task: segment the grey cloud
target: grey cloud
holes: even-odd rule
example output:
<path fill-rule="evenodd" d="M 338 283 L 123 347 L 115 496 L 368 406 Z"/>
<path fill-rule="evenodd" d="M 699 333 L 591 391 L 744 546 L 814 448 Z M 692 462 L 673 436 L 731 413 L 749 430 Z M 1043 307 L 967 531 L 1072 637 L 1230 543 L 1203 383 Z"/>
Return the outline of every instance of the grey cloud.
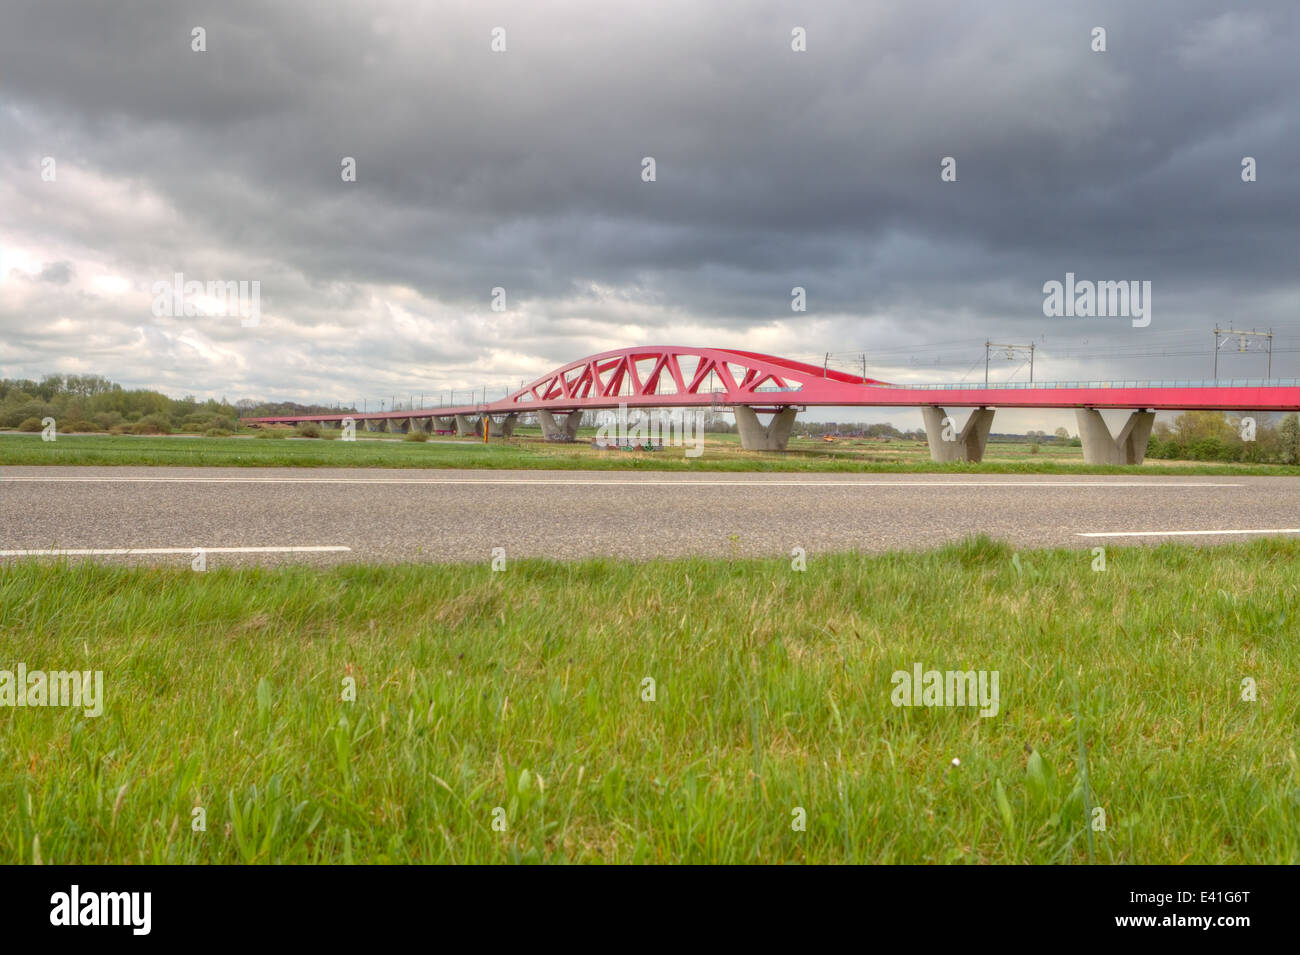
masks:
<path fill-rule="evenodd" d="M 37 277 L 37 281 L 48 282 L 59 285 L 66 285 L 75 274 L 76 270 L 74 264 L 64 261 L 46 264 L 41 270 Z"/>
<path fill-rule="evenodd" d="M 1279 326 L 1279 344 L 1295 343 L 1297 94 L 1293 64 L 1300 14 L 1285 0 L 1223 7 L 1211 2 L 963 5 L 927 0 L 885 9 L 859 3 L 569 4 L 352 2 L 84 3 L 11 1 L 0 36 L 0 174 L 18 201 L 4 228 L 10 238 L 98 256 L 143 283 L 181 271 L 203 278 L 261 279 L 273 316 L 254 336 L 228 329 L 201 332 L 244 358 L 239 384 L 268 392 L 327 390 L 343 375 L 353 390 L 393 379 L 453 383 L 531 374 L 592 349 L 688 332 L 701 344 L 748 345 L 757 334 L 785 353 L 884 349 L 1001 337 L 1042 340 L 1047 368 L 1075 375 L 1084 339 L 1120 351 L 1205 334 L 1220 319 Z M 1043 318 L 1041 285 L 1071 270 L 1082 277 L 1151 279 L 1157 295 L 1152 333 Z M 134 332 L 152 321 L 138 306 L 96 300 L 93 311 L 124 349 L 159 349 L 153 374 L 193 379 L 222 372 Z M 111 206 L 72 204 L 51 187 L 74 189 L 81 169 L 121 187 Z M 1117 357 L 1092 362 L 1097 377 L 1151 370 L 1154 360 Z M 54 335 L 22 361 L 80 357 Z M 60 159 L 59 184 L 42 183 L 34 170 L 51 151 Z M 492 287 L 506 287 L 513 311 L 501 316 L 486 309 Z M 1154 365 L 1185 377 L 1199 364 L 1177 357 Z M 790 288 L 808 289 L 809 313 L 790 313 Z M 397 311 L 379 302 L 396 288 L 417 293 Z M 808 28 L 808 53 L 789 50 L 793 25 Z M 957 158 L 958 182 L 939 182 L 941 157 Z M 507 28 L 508 53 L 489 51 L 489 30 Z M 341 157 L 358 159 L 358 183 L 340 181 Z M 206 28 L 208 52 L 190 52 L 190 28 Z M 1107 28 L 1108 52 L 1089 50 L 1090 29 Z M 1259 182 L 1241 182 L 1240 160 L 1257 158 Z M 655 156 L 659 181 L 640 181 L 640 159 Z M 52 318 L 69 301 L 24 302 Z M 0 304 L 0 324 L 20 319 Z"/>

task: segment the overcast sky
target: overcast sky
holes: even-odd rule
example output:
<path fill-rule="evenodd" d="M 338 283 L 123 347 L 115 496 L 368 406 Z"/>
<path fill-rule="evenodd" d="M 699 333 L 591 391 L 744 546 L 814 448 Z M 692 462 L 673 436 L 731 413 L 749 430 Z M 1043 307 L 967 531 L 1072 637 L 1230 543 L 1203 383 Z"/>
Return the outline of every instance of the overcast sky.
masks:
<path fill-rule="evenodd" d="M 982 379 L 985 341 L 1036 343 L 1038 380 L 1210 377 L 1215 323 L 1275 329 L 1273 376 L 1300 376 L 1300 3 L 1277 2 L 761 2 L 416 2 L 412 0 L 4 1 L 0 24 L 0 376 L 89 373 L 178 395 L 334 402 L 488 385 L 490 395 L 590 352 L 639 344 L 727 345 L 805 359 L 865 353 L 872 376 L 901 382 Z M 1070 272 L 1080 279 L 1151 281 L 1151 319 L 1045 317 L 1043 285 Z M 249 328 L 230 315 L 155 316 L 153 285 L 180 272 L 187 280 L 260 282 L 260 322 Z M 1263 376 L 1264 357 L 1222 351 L 1220 374 Z M 1018 362 L 998 361 L 992 378 L 1028 377 Z M 806 288 L 807 312 L 791 311 L 792 287 Z M 956 160 L 956 182 L 941 180 L 943 157 Z M 920 423 L 892 410 L 857 416 Z M 1256 182 L 1243 182 L 1243 157 L 1255 159 Z M 356 159 L 356 182 L 343 179 L 343 157 Z M 643 181 L 643 157 L 655 158 L 655 182 Z M 491 309 L 495 287 L 505 289 L 505 312 Z M 791 49 L 796 27 L 806 31 L 806 51 Z M 493 51 L 493 28 L 504 30 L 505 51 Z M 194 28 L 203 28 L 206 52 L 194 52 Z"/>

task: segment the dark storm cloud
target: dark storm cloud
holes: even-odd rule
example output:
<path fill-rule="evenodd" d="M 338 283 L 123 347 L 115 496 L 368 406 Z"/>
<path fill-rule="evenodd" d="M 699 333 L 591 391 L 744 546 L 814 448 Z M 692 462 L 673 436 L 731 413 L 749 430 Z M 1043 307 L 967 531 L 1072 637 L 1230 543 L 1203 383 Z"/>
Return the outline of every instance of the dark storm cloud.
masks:
<path fill-rule="evenodd" d="M 1297 222 L 1297 12 L 1290 2 L 1089 4 L 915 2 L 886 10 L 862 3 L 530 4 L 377 2 L 67 3 L 9 2 L 0 34 L 0 168 L 10 209 L 0 228 L 9 243 L 88 256 L 134 283 L 127 302 L 24 298 L 26 350 L 5 358 L 33 371 L 79 355 L 76 336 L 32 329 L 29 316 L 94 321 L 123 365 L 93 370 L 160 383 L 220 377 L 211 390 L 328 394 L 332 383 L 478 382 L 490 371 L 507 382 L 595 349 L 675 337 L 796 354 L 1001 338 L 1042 339 L 1070 375 L 1066 344 L 1086 339 L 1132 350 L 1180 333 L 1205 337 L 1214 321 L 1283 325 L 1294 318 Z M 230 324 L 158 323 L 139 302 L 151 282 L 179 270 L 202 278 L 260 278 L 272 316 L 253 333 Z M 1156 316 L 1150 329 L 1043 318 L 1041 285 L 1072 270 L 1082 278 L 1152 280 Z M 1094 362 L 1097 377 L 1151 371 L 1152 361 Z M 38 163 L 49 154 L 60 160 L 58 183 L 41 182 Z M 507 288 L 509 313 L 487 310 L 494 286 Z M 790 312 L 790 288 L 808 289 L 809 312 Z M 1259 182 L 1241 182 L 1242 156 L 1257 158 Z M 791 27 L 807 28 L 808 52 L 790 51 Z M 358 182 L 341 182 L 341 157 L 356 157 Z M 939 181 L 942 157 L 957 159 L 957 183 Z M 641 157 L 655 157 L 658 182 L 641 182 Z M 507 53 L 489 50 L 494 26 L 506 28 Z M 1107 52 L 1090 49 L 1092 27 L 1107 29 Z M 206 29 L 207 53 L 190 51 L 193 27 Z M 3 298 L 6 327 L 20 318 Z"/>

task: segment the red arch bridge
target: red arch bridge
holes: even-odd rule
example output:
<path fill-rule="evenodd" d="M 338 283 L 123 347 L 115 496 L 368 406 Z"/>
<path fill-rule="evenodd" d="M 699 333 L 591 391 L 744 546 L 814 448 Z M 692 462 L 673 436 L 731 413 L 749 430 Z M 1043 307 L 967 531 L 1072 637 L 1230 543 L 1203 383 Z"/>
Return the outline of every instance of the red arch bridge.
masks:
<path fill-rule="evenodd" d="M 898 385 L 769 355 L 731 349 L 676 347 L 642 347 L 615 350 L 583 358 L 557 369 L 498 400 L 457 406 L 346 415 L 368 430 L 454 430 L 461 434 L 480 434 L 486 421 L 492 435 L 509 436 L 520 414 L 536 414 L 547 440 L 573 440 L 585 412 L 605 409 L 710 408 L 734 413 L 744 449 L 784 451 L 798 412 L 812 406 L 920 407 L 933 459 L 937 461 L 980 461 L 996 408 L 1075 408 L 1086 463 L 1141 464 L 1157 410 L 1300 411 L 1300 379 L 1278 380 L 1057 382 L 1041 383 Z M 313 421 L 340 427 L 344 415 L 338 413 L 241 418 L 246 425 L 291 424 Z M 1132 410 L 1118 436 L 1112 435 L 1100 413 L 1103 408 Z M 972 408 L 973 412 L 960 430 L 947 414 L 947 408 Z"/>

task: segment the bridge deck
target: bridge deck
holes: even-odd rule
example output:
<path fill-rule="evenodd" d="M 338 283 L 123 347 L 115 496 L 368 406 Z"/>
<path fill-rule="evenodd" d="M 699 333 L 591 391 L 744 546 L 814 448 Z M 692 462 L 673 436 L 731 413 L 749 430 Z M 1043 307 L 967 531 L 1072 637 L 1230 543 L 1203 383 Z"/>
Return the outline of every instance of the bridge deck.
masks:
<path fill-rule="evenodd" d="M 1147 409 L 1151 410 L 1300 411 L 1300 379 L 1266 381 L 1257 379 L 1244 381 L 1109 382 L 901 385 L 838 385 L 835 395 L 803 396 L 800 389 L 756 390 L 738 400 L 726 391 L 581 397 L 572 396 L 530 401 L 512 395 L 493 402 L 395 411 L 272 416 L 241 418 L 244 423 L 289 423 L 338 420 L 345 415 L 361 421 L 531 412 L 543 409 L 555 412 L 628 408 L 717 407 L 721 411 L 738 404 L 771 411 L 785 406 L 882 407 L 942 406 L 947 407 Z"/>

